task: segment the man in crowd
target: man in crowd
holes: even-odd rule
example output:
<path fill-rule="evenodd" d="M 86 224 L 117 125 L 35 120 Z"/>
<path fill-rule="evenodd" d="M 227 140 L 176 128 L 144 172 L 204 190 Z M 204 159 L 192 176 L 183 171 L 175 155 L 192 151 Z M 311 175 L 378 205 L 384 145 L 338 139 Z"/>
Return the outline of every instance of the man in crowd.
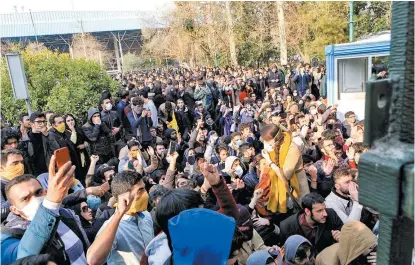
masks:
<path fill-rule="evenodd" d="M 101 115 L 98 109 L 90 109 L 88 112 L 88 119 L 86 123 L 82 127 L 83 131 L 91 146 L 91 151 L 93 155 L 98 155 L 101 163 L 99 164 L 105 163 L 114 157 L 113 149 L 111 146 L 111 129 L 107 127 L 107 125 L 101 121 Z"/>
<path fill-rule="evenodd" d="M 333 209 L 337 214 L 344 224 L 351 220 L 360 220 L 361 216 L 362 208 L 358 201 L 358 185 L 354 182 L 351 174 L 349 169 L 338 169 L 334 174 L 334 187 L 330 194 L 326 198 L 325 202 L 327 207 Z"/>
<path fill-rule="evenodd" d="M 60 208 L 60 204 L 73 183 L 73 176 L 75 168 L 69 161 L 55 173 L 55 159 L 53 156 L 50 161 L 48 191 L 45 191 L 37 179 L 30 175 L 22 175 L 15 178 L 8 183 L 5 189 L 6 195 L 10 203 L 10 213 L 2 229 L 1 240 L 2 256 L 1 258 L 2 264 L 11 264 L 17 259 L 33 255 L 48 253 L 52 253 L 59 264 L 88 264 L 85 255 L 89 247 L 89 242 L 84 231 L 77 222 L 73 212 L 63 208 Z"/>
<path fill-rule="evenodd" d="M 115 177 L 112 183 L 112 194 L 118 200 L 117 209 L 112 217 L 104 223 L 97 235 L 97 237 L 87 252 L 88 264 L 102 264 L 106 262 L 110 265 L 115 264 L 140 264 L 141 257 L 144 251 L 146 246 L 154 236 L 152 217 L 147 210 L 148 200 L 148 194 L 145 189 L 145 185 L 142 180 L 142 176 L 135 172 L 128 171 L 124 171 Z"/>
<path fill-rule="evenodd" d="M 50 143 L 49 139 L 46 116 L 40 112 L 35 112 L 30 115 L 31 127 L 31 131 L 29 131 L 28 136 L 30 142 L 28 143 L 29 147 L 29 155 L 34 175 L 36 176 L 42 173 L 48 172 L 48 166 L 50 159 L 52 155 L 52 149 L 48 147 Z"/>
<path fill-rule="evenodd" d="M 108 91 L 101 95 L 100 109 L 90 109 L 84 118 L 62 113 L 50 116 L 51 127 L 48 132 L 45 114 L 37 111 L 29 117 L 23 113 L 20 119 L 20 130 L 2 129 L 2 161 L 0 171 L 2 186 L 2 220 L 6 220 L 2 236 L 2 253 L 12 253 L 2 257 L 2 263 L 10 264 L 18 258 L 29 259 L 28 255 L 48 253 L 59 264 L 172 264 L 179 255 L 167 228 L 168 218 L 183 216 L 180 212 L 193 207 L 205 207 L 201 211 L 217 210 L 234 218 L 236 224 L 228 264 L 246 265 L 249 255 L 257 250 L 291 244 L 287 237 L 301 235 L 302 242 L 311 242 L 305 247 L 289 247 L 299 253 L 290 253 L 289 257 L 301 256 L 302 261 L 338 242 L 341 225 L 360 219 L 372 230 L 373 225 L 359 203 L 357 177 L 349 168 L 356 170 L 363 147 L 363 122 L 356 123 L 354 115 L 347 114 L 344 124 L 336 117 L 336 106 L 326 106 L 315 89 L 310 91 L 309 83 L 318 84 L 319 75 L 311 75 L 311 67 L 299 62 L 299 70 L 289 69 L 285 73 L 276 66 L 258 68 L 230 66 L 222 69 L 205 67 L 190 68 L 174 67 L 130 72 L 116 75 L 121 87 L 118 99 L 112 99 Z M 61 174 L 47 173 L 53 151 L 61 147 L 69 147 L 72 165 L 82 165 L 88 169 L 85 189 L 68 194 L 65 184 L 73 188 L 74 183 Z M 147 212 L 148 195 L 157 185 L 166 188 L 157 198 L 156 219 Z M 68 132 L 64 128 L 76 126 L 63 117 L 86 121 L 82 127 Z M 25 168 L 34 168 L 33 172 L 47 192 L 40 188 L 36 179 L 22 175 Z M 206 160 L 214 173 L 215 181 L 211 182 L 204 166 Z M 73 207 L 81 220 L 80 224 L 66 208 Z M 154 238 L 153 227 L 160 231 L 154 220 L 160 221 L 161 233 Z M 83 146 L 89 152 L 81 152 L 71 146 Z M 90 248 L 83 231 L 93 241 Z M 270 233 L 281 238 L 269 238 Z M 86 214 L 96 217 L 85 219 Z M 199 263 L 196 256 L 192 263 Z"/>
<path fill-rule="evenodd" d="M 283 241 L 284 241 L 290 236 L 296 234 L 302 235 L 310 241 L 318 252 L 339 241 L 339 235 L 343 223 L 336 213 L 333 209 L 326 208 L 323 197 L 316 193 L 309 193 L 302 200 L 302 205 L 303 211 L 299 212 L 298 214 L 292 215 L 282 222 L 280 228 Z"/>

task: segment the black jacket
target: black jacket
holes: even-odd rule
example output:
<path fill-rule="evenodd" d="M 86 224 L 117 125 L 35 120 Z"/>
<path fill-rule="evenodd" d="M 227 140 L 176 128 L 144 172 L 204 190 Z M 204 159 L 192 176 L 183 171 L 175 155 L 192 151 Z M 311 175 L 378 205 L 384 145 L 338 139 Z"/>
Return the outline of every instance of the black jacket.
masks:
<path fill-rule="evenodd" d="M 29 158 L 29 162 L 30 162 L 34 177 L 35 176 L 37 176 L 43 173 L 46 173 L 48 168 L 50 159 L 53 154 L 52 150 L 55 150 L 59 148 L 54 141 L 50 141 L 49 139 L 49 135 L 45 136 L 44 134 L 40 133 L 41 137 L 35 137 L 35 134 L 29 131 L 28 135 L 29 139 L 30 139 L 28 143 L 29 153 L 28 152 Z M 35 157 L 39 155 L 38 150 L 35 150 L 34 146 L 36 146 L 35 141 L 38 141 L 38 139 L 41 139 L 42 143 L 39 143 L 42 149 L 45 162 L 45 165 L 40 165 L 36 163 L 37 159 Z"/>
<path fill-rule="evenodd" d="M 92 116 L 96 113 L 100 112 L 96 109 L 92 109 L 88 111 L 88 120 L 82 127 L 85 136 L 90 144 L 92 155 L 110 155 L 112 151 L 111 140 L 111 129 L 107 127 L 104 121 L 100 125 L 96 125 L 92 123 Z"/>
<path fill-rule="evenodd" d="M 114 134 L 115 141 L 120 139 L 121 138 L 122 128 L 123 127 L 122 124 L 121 119 L 116 111 L 103 111 L 105 110 L 101 111 L 101 121 L 111 130 L 114 128 L 118 128 L 120 129 L 118 133 L 115 136 Z"/>
<path fill-rule="evenodd" d="M 317 228 L 317 232 L 315 242 L 311 242 L 314 246 L 317 252 L 321 252 L 321 251 L 326 248 L 337 242 L 333 239 L 331 231 L 334 230 L 341 230 L 343 223 L 334 210 L 327 208 L 326 210 L 327 214 L 327 218 L 325 224 L 319 224 Z M 300 212 L 296 214 L 289 217 L 280 223 L 280 227 L 282 244 L 284 244 L 286 240 L 289 236 L 297 234 L 305 237 L 304 233 L 299 223 L 299 214 L 304 212 Z"/>
<path fill-rule="evenodd" d="M 67 147 L 69 151 L 72 164 L 76 166 L 77 169 L 81 167 L 81 161 L 76 148 L 66 133 L 67 132 L 61 133 L 60 133 L 53 128 L 49 130 L 49 140 L 52 144 L 49 146 L 52 150 L 49 151 L 52 153 L 55 151 L 60 148 Z M 80 174 L 76 174 L 77 178 Z"/>

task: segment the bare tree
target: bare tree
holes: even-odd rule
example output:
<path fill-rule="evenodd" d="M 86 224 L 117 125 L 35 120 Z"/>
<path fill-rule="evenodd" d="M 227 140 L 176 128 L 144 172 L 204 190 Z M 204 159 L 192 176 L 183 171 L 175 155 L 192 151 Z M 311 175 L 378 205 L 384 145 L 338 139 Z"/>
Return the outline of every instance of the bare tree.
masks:
<path fill-rule="evenodd" d="M 103 65 L 104 61 L 105 63 L 109 57 L 109 53 L 105 50 L 105 46 L 98 42 L 96 38 L 91 35 L 87 34 L 75 34 L 72 41 L 71 46 L 73 57 L 83 57 L 88 59 L 93 60 Z"/>
<path fill-rule="evenodd" d="M 278 20 L 279 36 L 280 44 L 280 60 L 282 65 L 286 65 L 287 63 L 287 44 L 285 30 L 284 8 L 284 2 L 282 1 L 277 1 L 276 4 L 277 8 Z"/>
<path fill-rule="evenodd" d="M 227 1 L 225 2 L 227 21 L 228 32 L 229 46 L 232 64 L 234 65 L 238 65 L 237 58 L 236 47 L 235 40 L 233 32 L 233 21 L 231 12 L 230 3 L 231 2 Z"/>

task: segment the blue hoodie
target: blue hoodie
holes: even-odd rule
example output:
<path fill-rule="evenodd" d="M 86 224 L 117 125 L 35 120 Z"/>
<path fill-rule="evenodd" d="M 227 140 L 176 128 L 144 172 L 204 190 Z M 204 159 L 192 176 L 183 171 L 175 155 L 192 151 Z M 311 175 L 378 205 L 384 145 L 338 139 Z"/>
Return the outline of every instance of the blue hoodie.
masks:
<path fill-rule="evenodd" d="M 294 265 L 296 264 L 289 261 L 295 259 L 297 250 L 301 244 L 306 243 L 308 243 L 311 247 L 312 245 L 309 240 L 300 235 L 293 235 L 289 237 L 288 238 L 284 245 L 284 260 L 286 264 L 287 265 Z"/>
<path fill-rule="evenodd" d="M 172 243 L 174 264 L 187 265 L 191 265 L 195 264 L 200 265 L 226 265 L 229 257 L 233 237 L 235 229 L 235 220 L 232 218 L 211 210 L 200 208 L 184 211 L 169 220 L 169 231 Z"/>

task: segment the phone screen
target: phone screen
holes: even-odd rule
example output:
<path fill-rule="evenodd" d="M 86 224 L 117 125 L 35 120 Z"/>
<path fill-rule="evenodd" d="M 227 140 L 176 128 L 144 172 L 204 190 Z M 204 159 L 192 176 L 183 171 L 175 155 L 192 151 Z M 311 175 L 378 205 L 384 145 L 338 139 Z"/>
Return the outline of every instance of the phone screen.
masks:
<path fill-rule="evenodd" d="M 169 147 L 169 153 L 170 155 L 175 153 L 176 151 L 176 143 L 173 141 L 171 141 Z"/>
<path fill-rule="evenodd" d="M 63 147 L 63 148 L 58 149 L 54 152 L 56 164 L 58 168 L 58 170 L 66 163 L 69 161 L 71 161 L 68 148 L 67 147 Z"/>

